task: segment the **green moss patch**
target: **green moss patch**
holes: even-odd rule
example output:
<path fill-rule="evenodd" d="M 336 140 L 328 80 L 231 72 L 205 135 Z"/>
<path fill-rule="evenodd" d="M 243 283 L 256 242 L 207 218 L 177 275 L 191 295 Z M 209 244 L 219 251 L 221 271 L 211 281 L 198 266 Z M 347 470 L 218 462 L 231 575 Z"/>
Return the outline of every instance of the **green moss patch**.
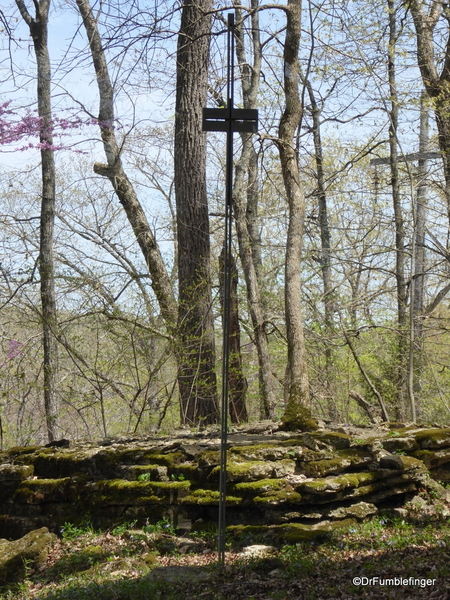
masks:
<path fill-rule="evenodd" d="M 377 513 L 378 511 L 377 507 L 373 504 L 365 502 L 360 502 L 347 507 L 339 507 L 336 509 L 326 512 L 326 516 L 336 519 L 355 518 L 360 521 L 364 519 Z"/>
<path fill-rule="evenodd" d="M 270 460 L 280 460 L 284 459 L 295 458 L 297 454 L 295 447 L 285 447 L 272 443 L 270 444 L 260 444 L 241 446 L 231 448 L 230 455 L 234 461 L 241 459 L 245 461 Z"/>
<path fill-rule="evenodd" d="M 93 474 L 91 459 L 91 454 L 86 455 L 81 451 L 73 451 L 61 452 L 53 450 L 50 452 L 41 452 L 37 454 L 34 460 L 34 467 L 36 475 L 43 478 L 54 479 L 68 477 L 76 474 L 83 473 L 87 475 Z"/>
<path fill-rule="evenodd" d="M 34 468 L 33 465 L 24 465 L 4 464 L 0 464 L 0 481 L 2 484 L 6 482 L 19 481 L 32 477 L 34 472 Z"/>
<path fill-rule="evenodd" d="M 302 405 L 301 398 L 301 393 L 291 389 L 290 394 L 292 396 L 297 396 L 299 400 L 292 400 L 291 396 L 280 424 L 280 430 L 285 431 L 315 431 L 318 429 L 318 425 L 314 418 L 312 417 L 310 409 Z"/>
<path fill-rule="evenodd" d="M 178 480 L 188 480 L 193 482 L 197 482 L 202 479 L 202 475 L 201 471 L 196 464 L 190 463 L 183 463 L 172 469 L 169 469 L 169 477 Z"/>
<path fill-rule="evenodd" d="M 259 494 L 267 492 L 276 491 L 282 490 L 286 488 L 288 484 L 286 480 L 282 479 L 265 479 L 252 482 L 243 482 L 235 484 L 234 489 L 241 493 L 254 495 L 255 494 Z"/>
<path fill-rule="evenodd" d="M 355 519 L 348 518 L 343 520 L 334 522 L 326 521 L 318 524 L 310 525 L 295 523 L 291 523 L 278 525 L 258 526 L 240 525 L 227 527 L 227 531 L 235 542 L 237 544 L 246 545 L 250 543 L 261 542 L 269 542 L 279 544 L 284 543 L 293 544 L 327 537 L 334 531 L 343 528 L 348 528 L 356 522 Z"/>
<path fill-rule="evenodd" d="M 424 450 L 420 450 L 413 453 L 413 457 L 423 462 L 427 468 L 435 468 L 450 462 L 450 449 L 445 449 L 440 451 Z"/>
<path fill-rule="evenodd" d="M 374 471 L 375 472 L 364 472 L 341 475 L 333 477 L 320 478 L 314 481 L 310 481 L 299 484 L 297 487 L 298 491 L 312 494 L 320 494 L 320 495 L 339 492 L 349 488 L 357 488 L 363 485 L 377 480 L 382 477 L 382 473 Z"/>
<path fill-rule="evenodd" d="M 109 480 L 93 482 L 87 486 L 86 491 L 87 500 L 92 506 L 105 505 L 125 505 L 129 504 L 134 505 L 153 503 L 162 504 L 174 504 L 178 503 L 179 499 L 187 494 L 190 488 L 190 482 L 186 481 L 180 482 L 148 482 L 130 481 L 115 479 L 117 480 Z"/>
<path fill-rule="evenodd" d="M 69 477 L 61 479 L 46 479 L 26 480 L 22 482 L 13 495 L 13 502 L 27 504 L 38 504 L 50 502 L 68 502 L 73 496 L 73 488 L 71 485 L 71 479 Z"/>
<path fill-rule="evenodd" d="M 215 450 L 207 450 L 202 452 L 197 456 L 197 460 L 200 467 L 205 468 L 203 467 L 215 466 L 220 464 L 220 452 Z"/>
<path fill-rule="evenodd" d="M 192 493 L 182 499 L 182 504 L 210 505 L 218 505 L 219 503 L 220 494 L 219 491 L 206 489 L 198 489 Z M 226 503 L 229 505 L 237 505 L 241 504 L 243 500 L 242 497 L 237 496 L 233 495 L 226 495 Z"/>
<path fill-rule="evenodd" d="M 3 456 L 9 463 L 9 459 L 12 458 L 17 459 L 21 457 L 29 456 L 39 451 L 39 452 L 52 451 L 51 449 L 46 449 L 41 446 L 16 446 L 10 448 L 1 454 L 0 456 L 3 460 Z"/>
<path fill-rule="evenodd" d="M 422 461 L 414 457 L 408 456 L 398 456 L 403 464 L 403 470 L 406 471 L 414 470 L 426 473 L 427 470 L 425 466 Z"/>
<path fill-rule="evenodd" d="M 440 449 L 450 447 L 450 428 L 445 429 L 431 429 L 418 432 L 415 436 L 416 441 L 417 441 L 422 449 Z"/>
<path fill-rule="evenodd" d="M 123 466 L 121 470 L 123 477 L 129 480 L 134 481 L 138 480 L 139 481 L 168 481 L 169 479 L 167 467 L 158 465 L 132 465 L 128 466 Z"/>
<path fill-rule="evenodd" d="M 251 499 L 251 502 L 257 505 L 266 504 L 276 505 L 290 503 L 299 503 L 301 499 L 300 493 L 294 491 L 288 481 L 281 479 L 267 479 L 254 482 L 239 483 L 235 484 L 234 489 L 238 493 L 243 495 L 245 499 Z"/>
<path fill-rule="evenodd" d="M 11 542 L 4 540 L 0 540 L 0 586 L 10 582 L 17 582 L 22 580 L 26 576 L 27 568 L 38 568 L 44 564 L 50 549 L 57 539 L 55 535 L 50 533 L 47 528 L 42 528 L 29 533 L 19 540 Z"/>
<path fill-rule="evenodd" d="M 234 482 L 246 482 L 269 478 L 279 478 L 284 477 L 289 474 L 293 474 L 295 470 L 295 461 L 286 459 L 279 461 L 268 461 L 228 462 L 226 470 L 227 476 L 227 481 Z M 217 466 L 212 470 L 208 479 L 212 481 L 218 481 L 221 467 Z"/>
<path fill-rule="evenodd" d="M 304 471 L 309 477 L 323 477 L 328 475 L 341 473 L 347 469 L 353 462 L 348 458 L 340 457 L 342 458 L 338 458 L 327 460 L 315 461 L 311 461 L 305 464 Z"/>
<path fill-rule="evenodd" d="M 253 499 L 253 503 L 256 505 L 271 505 L 276 506 L 282 504 L 296 504 L 300 502 L 302 497 L 298 492 L 286 490 L 282 490 L 278 491 L 271 491 L 267 492 L 261 496 L 255 496 Z"/>

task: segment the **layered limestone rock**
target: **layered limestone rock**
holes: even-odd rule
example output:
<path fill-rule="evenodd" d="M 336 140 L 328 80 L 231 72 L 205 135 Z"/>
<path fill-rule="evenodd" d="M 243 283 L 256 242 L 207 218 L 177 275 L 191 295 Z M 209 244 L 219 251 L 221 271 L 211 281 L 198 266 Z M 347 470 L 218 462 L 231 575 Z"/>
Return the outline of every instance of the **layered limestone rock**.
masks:
<path fill-rule="evenodd" d="M 428 488 L 439 494 L 444 491 L 430 476 L 439 481 L 450 481 L 450 429 L 401 428 L 368 433 L 363 430 L 320 431 L 309 433 L 276 432 L 273 423 L 269 431 L 253 434 L 243 431 L 229 434 L 227 464 L 227 522 L 234 527 L 263 527 L 265 537 L 276 537 L 275 529 L 293 539 L 309 535 L 304 532 L 327 532 L 338 526 L 366 518 L 388 503 L 400 506 L 420 490 Z M 181 433 L 171 438 L 154 436 L 145 438 L 106 440 L 98 444 L 88 443 L 48 447 L 12 448 L 0 454 L 0 536 L 17 538 L 31 530 L 44 526 L 57 533 L 64 523 L 88 520 L 98 527 L 107 527 L 121 521 L 155 522 L 165 517 L 188 528 L 191 522 L 217 522 L 220 442 L 216 433 L 206 434 Z"/>

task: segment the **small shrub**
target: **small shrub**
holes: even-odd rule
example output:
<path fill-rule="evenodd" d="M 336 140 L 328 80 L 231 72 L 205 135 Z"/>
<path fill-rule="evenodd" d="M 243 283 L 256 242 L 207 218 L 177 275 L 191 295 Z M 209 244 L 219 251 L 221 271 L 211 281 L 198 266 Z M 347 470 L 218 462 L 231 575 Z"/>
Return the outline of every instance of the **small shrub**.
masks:
<path fill-rule="evenodd" d="M 159 521 L 154 524 L 147 524 L 143 527 L 143 531 L 147 533 L 164 533 L 170 535 L 176 535 L 175 529 L 169 519 L 165 518 Z"/>
<path fill-rule="evenodd" d="M 66 522 L 61 528 L 61 535 L 64 540 L 74 540 L 83 535 L 87 534 L 91 535 L 95 534 L 94 528 L 88 520 L 77 525 L 70 523 Z"/>
<path fill-rule="evenodd" d="M 111 534 L 115 536 L 120 536 L 132 529 L 136 526 L 137 520 L 135 520 L 130 522 L 126 522 L 115 527 L 111 530 Z"/>

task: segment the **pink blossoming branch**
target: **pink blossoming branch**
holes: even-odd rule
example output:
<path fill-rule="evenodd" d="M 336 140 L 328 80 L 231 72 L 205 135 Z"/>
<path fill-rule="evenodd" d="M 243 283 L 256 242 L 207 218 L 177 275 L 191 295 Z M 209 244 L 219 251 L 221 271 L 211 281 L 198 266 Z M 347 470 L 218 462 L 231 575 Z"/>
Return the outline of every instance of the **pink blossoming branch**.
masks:
<path fill-rule="evenodd" d="M 22 351 L 23 344 L 15 339 L 9 340 L 9 345 L 8 349 L 6 353 L 6 360 L 0 365 L 0 369 L 7 365 L 6 364 L 22 354 L 23 354 L 23 349 Z"/>
<path fill-rule="evenodd" d="M 1 146 L 14 144 L 28 138 L 39 137 L 44 140 L 39 142 L 33 142 L 31 141 L 24 145 L 14 148 L 14 151 L 24 151 L 29 149 L 50 150 L 54 151 L 70 149 L 78 153 L 83 153 L 83 150 L 73 150 L 67 146 L 62 144 L 56 145 L 45 140 L 46 137 L 55 136 L 61 137 L 65 135 L 69 135 L 70 131 L 77 130 L 87 125 L 98 125 L 101 127 L 113 128 L 112 123 L 103 123 L 94 118 L 84 120 L 77 116 L 73 117 L 69 119 L 65 118 L 54 117 L 50 123 L 43 118 L 29 111 L 26 115 L 20 117 L 10 108 L 11 100 L 0 105 L 0 152 L 2 152 Z"/>

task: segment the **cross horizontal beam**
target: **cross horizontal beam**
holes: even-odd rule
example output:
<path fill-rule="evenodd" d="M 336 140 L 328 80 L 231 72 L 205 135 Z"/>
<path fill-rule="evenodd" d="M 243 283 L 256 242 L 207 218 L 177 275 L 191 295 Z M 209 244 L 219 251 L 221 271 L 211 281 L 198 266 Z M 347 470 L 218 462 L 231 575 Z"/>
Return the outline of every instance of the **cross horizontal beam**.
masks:
<path fill-rule="evenodd" d="M 258 129 L 258 110 L 254 109 L 238 109 L 232 108 L 231 111 L 227 108 L 203 108 L 203 116 L 202 127 L 203 131 L 213 131 L 226 132 L 230 130 L 230 126 L 232 132 L 239 132 L 256 133 Z"/>
<path fill-rule="evenodd" d="M 436 159 L 441 157 L 441 153 L 435 152 L 419 152 L 400 156 L 398 158 L 399 162 L 410 162 L 414 161 L 423 160 Z M 390 158 L 389 157 L 385 158 L 374 158 L 370 160 L 370 166 L 381 165 L 386 165 L 390 164 Z"/>

